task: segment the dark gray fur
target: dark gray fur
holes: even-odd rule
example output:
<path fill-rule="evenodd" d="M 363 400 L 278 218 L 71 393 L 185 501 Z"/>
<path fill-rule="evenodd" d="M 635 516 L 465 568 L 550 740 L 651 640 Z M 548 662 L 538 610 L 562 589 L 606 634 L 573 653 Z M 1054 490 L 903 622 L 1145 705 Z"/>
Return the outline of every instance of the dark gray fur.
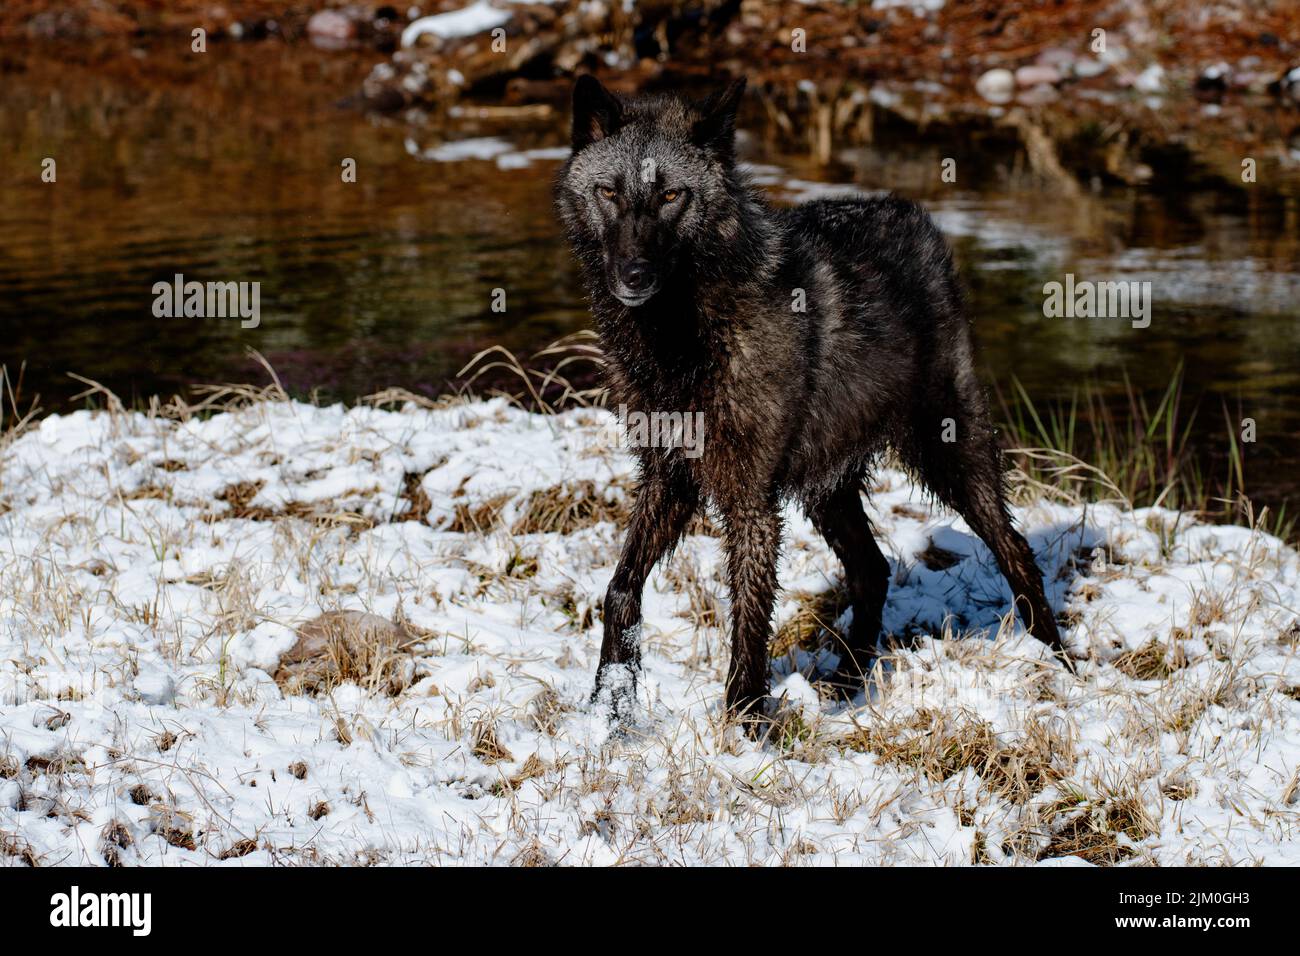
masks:
<path fill-rule="evenodd" d="M 698 104 L 671 95 L 620 100 L 591 77 L 581 77 L 574 91 L 573 153 L 557 177 L 556 206 L 582 271 L 605 355 L 612 402 L 633 410 L 704 412 L 704 455 L 690 460 L 678 450 L 637 449 L 642 483 L 604 607 L 604 637 L 596 692 L 612 693 L 616 714 L 626 718 L 639 665 L 640 608 L 643 585 L 656 562 L 674 548 L 696 508 L 708 501 L 720 518 L 732 601 L 732 652 L 725 697 L 732 710 L 756 712 L 768 687 L 768 643 L 782 530 L 780 504 L 796 498 L 843 563 L 854 612 L 841 672 L 860 677 L 876 645 L 890 570 L 875 541 L 859 495 L 872 463 L 890 447 L 937 498 L 960 513 L 992 550 L 1032 634 L 1060 652 L 1060 639 L 1031 548 L 1010 522 L 988 402 L 974 372 L 972 343 L 961 288 L 946 241 L 921 206 L 897 197 L 812 202 L 782 211 L 767 207 L 735 165 L 733 124 L 744 81 Z M 956 441 L 943 442 L 945 419 L 954 420 Z M 806 311 L 794 310 L 796 290 L 804 290 Z"/>

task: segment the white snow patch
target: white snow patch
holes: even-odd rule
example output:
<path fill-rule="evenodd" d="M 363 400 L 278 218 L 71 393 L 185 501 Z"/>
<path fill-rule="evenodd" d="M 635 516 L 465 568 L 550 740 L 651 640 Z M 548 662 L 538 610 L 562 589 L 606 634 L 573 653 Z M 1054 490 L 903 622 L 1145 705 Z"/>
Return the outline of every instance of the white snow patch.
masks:
<path fill-rule="evenodd" d="M 646 587 L 636 726 L 619 736 L 589 702 L 601 638 L 599 607 L 617 558 L 633 466 L 609 439 L 610 414 L 586 409 L 538 418 L 497 401 L 389 411 L 264 401 L 200 420 L 85 412 L 50 417 L 6 447 L 0 469 L 0 829 L 45 863 L 101 864 L 100 831 L 115 820 L 133 836 L 125 864 L 510 863 L 524 858 L 569 864 L 1021 864 L 1056 855 L 1051 838 L 1065 826 L 1105 826 L 1116 805 L 1146 821 L 1112 836 L 1123 862 L 1298 864 L 1300 782 L 1300 559 L 1274 538 L 1244 528 L 1201 526 L 1162 510 L 1036 504 L 1014 510 L 1044 569 L 1050 600 L 1067 615 L 1066 640 L 1084 659 L 1071 677 L 1016 623 L 1003 622 L 1011 598 L 990 554 L 958 518 L 931 509 L 905 475 L 881 468 L 868 507 L 894 571 L 884 630 L 914 640 L 852 704 L 820 693 L 814 679 L 835 662 L 829 641 L 773 660 L 774 691 L 799 718 L 757 743 L 720 721 L 727 653 L 725 567 L 716 538 L 692 534 Z M 297 627 L 328 609 L 401 617 L 418 637 L 404 690 L 348 682 L 322 697 L 285 695 L 271 678 Z M 775 624 L 781 628 L 841 575 L 833 555 L 802 514 L 788 509 Z M 600 498 L 566 533 L 511 530 L 557 489 Z M 1006 762 L 908 763 L 908 755 L 964 730 L 1010 754 Z M 1033 785 L 1014 784 L 1023 753 L 1048 755 Z M 932 540 L 958 559 L 942 571 L 921 559 Z M 197 848 L 164 837 L 163 819 L 191 832 Z M 408 522 L 414 486 L 427 496 L 427 516 Z M 246 838 L 258 849 L 222 862 L 217 857 Z"/>

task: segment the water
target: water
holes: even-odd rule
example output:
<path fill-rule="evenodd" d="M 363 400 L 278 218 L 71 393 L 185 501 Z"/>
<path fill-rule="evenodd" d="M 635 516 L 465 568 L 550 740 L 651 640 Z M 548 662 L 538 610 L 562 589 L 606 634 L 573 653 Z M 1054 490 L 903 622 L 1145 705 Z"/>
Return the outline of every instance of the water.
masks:
<path fill-rule="evenodd" d="M 549 183 L 557 162 L 545 151 L 564 144 L 564 116 L 463 120 L 441 125 L 372 118 L 337 102 L 358 86 L 374 54 L 323 54 L 270 44 L 222 44 L 204 63 L 154 47 L 133 52 L 72 50 L 7 60 L 0 114 L 4 192 L 0 210 L 0 359 L 46 411 L 73 408 L 82 385 L 68 371 L 95 379 L 131 403 L 200 383 L 265 381 L 249 350 L 263 354 L 291 393 L 349 400 L 393 384 L 428 396 L 446 392 L 470 355 L 495 343 L 525 355 L 588 323 L 574 270 L 552 220 Z M 826 180 L 900 192 L 926 202 L 952 237 L 972 292 L 982 372 L 1005 393 L 1014 374 L 1038 403 L 1062 397 L 1088 378 L 1117 393 L 1125 370 L 1139 390 L 1158 397 L 1180 359 L 1185 363 L 1188 404 L 1201 403 L 1195 442 L 1207 462 L 1220 462 L 1228 449 L 1221 403 L 1257 422 L 1258 443 L 1247 447 L 1247 475 L 1254 494 L 1280 504 L 1300 491 L 1300 328 L 1296 323 L 1300 284 L 1300 189 L 1293 172 L 1247 188 L 1196 162 L 1168 161 L 1150 187 L 1085 186 L 1072 196 L 1027 174 L 1017 140 L 988 126 L 936 125 L 922 131 L 900 120 L 879 116 L 872 146 L 842 149 L 829 167 L 813 165 L 760 128 L 755 110 L 743 150 L 779 202 L 816 194 Z M 1136 330 L 1125 320 L 1044 319 L 1042 287 L 1070 272 L 1081 278 L 1151 281 L 1155 303 L 1150 328 Z M 244 330 L 236 319 L 155 319 L 152 286 L 178 273 L 187 279 L 261 282 L 261 325 Z M 436 162 L 464 138 L 476 138 L 480 158 Z M 958 184 L 942 184 L 937 173 L 944 156 L 957 159 Z M 57 184 L 39 181 L 44 157 L 57 160 Z M 358 182 L 343 183 L 340 163 L 355 158 Z M 497 289 L 505 290 L 505 312 L 492 310 Z"/>

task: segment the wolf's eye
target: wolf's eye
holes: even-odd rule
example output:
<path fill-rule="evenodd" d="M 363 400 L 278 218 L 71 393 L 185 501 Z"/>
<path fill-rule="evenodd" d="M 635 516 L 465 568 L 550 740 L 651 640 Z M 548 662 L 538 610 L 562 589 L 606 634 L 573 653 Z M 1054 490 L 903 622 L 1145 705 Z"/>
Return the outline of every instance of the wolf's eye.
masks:
<path fill-rule="evenodd" d="M 598 188 L 599 194 L 604 198 L 611 201 L 615 199 L 617 195 L 616 189 L 604 186 L 598 187 Z"/>
<path fill-rule="evenodd" d="M 665 204 L 672 203 L 678 199 L 681 194 L 679 190 L 668 190 L 663 193 L 661 198 Z"/>

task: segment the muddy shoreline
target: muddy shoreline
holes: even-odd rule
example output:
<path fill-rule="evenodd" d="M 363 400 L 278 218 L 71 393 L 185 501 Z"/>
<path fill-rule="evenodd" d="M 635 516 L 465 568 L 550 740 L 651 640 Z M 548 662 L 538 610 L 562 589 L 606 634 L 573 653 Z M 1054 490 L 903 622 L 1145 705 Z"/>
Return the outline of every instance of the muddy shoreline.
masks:
<path fill-rule="evenodd" d="M 1242 183 L 1244 160 L 1253 159 L 1256 177 L 1293 196 L 1300 187 L 1300 69 L 1300 21 L 1225 4 L 1217 17 L 1088 0 L 1055 4 L 954 3 L 918 15 L 911 7 L 831 4 L 711 2 L 683 15 L 668 4 L 642 3 L 628 18 L 601 7 L 574 25 L 567 4 L 503 4 L 506 56 L 494 55 L 487 33 L 400 40 L 418 15 L 465 8 L 461 0 L 404 8 L 378 3 L 318 4 L 241 0 L 217 4 L 200 2 L 112 4 L 83 0 L 58 5 L 18 0 L 0 12 L 0 74 L 42 69 L 67 73 L 61 82 L 92 82 L 97 74 L 146 86 L 193 84 L 197 108 L 203 108 L 208 59 L 174 55 L 197 26 L 206 30 L 207 55 L 245 60 L 273 62 L 284 45 L 312 48 L 319 63 L 319 96 L 346 107 L 419 125 L 453 128 L 470 119 L 536 119 L 564 109 L 573 71 L 596 70 L 616 89 L 706 88 L 721 75 L 745 73 L 751 80 L 750 118 L 783 144 L 826 166 L 838 149 L 871 144 L 881 114 L 894 114 L 919 128 L 957 123 L 1008 132 L 1021 140 L 1035 172 L 1073 196 L 1097 181 L 1143 185 L 1153 176 L 1150 155 L 1185 154 L 1229 182 Z M 301 96 L 304 83 L 287 86 L 286 97 Z M 1104 31 L 1104 52 L 1096 53 L 1096 31 Z M 293 113 L 291 102 L 277 104 L 277 114 Z M 480 0 L 475 10 L 497 11 Z"/>

